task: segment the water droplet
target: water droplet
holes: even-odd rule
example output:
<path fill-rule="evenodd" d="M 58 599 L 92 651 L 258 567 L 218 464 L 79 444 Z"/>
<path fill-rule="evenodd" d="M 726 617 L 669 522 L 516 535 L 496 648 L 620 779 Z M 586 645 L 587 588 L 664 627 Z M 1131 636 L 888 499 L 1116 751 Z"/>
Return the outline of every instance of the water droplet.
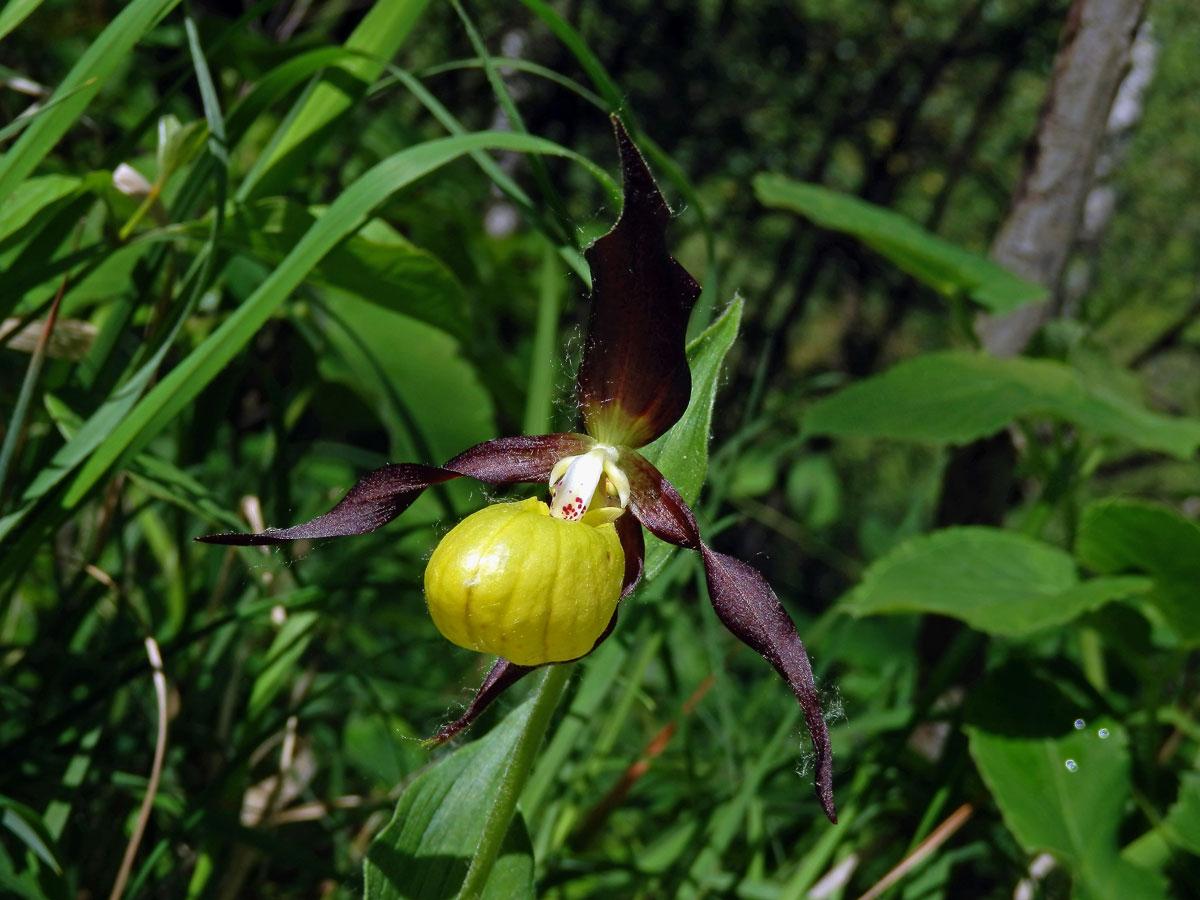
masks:
<path fill-rule="evenodd" d="M 1086 723 L 1084 719 L 1080 718 L 1075 720 L 1074 725 L 1075 729 L 1080 730 L 1084 729 L 1086 727 Z"/>
<path fill-rule="evenodd" d="M 1098 737 L 1102 739 L 1107 739 L 1110 733 L 1107 728 L 1100 728 L 1097 733 Z"/>
<path fill-rule="evenodd" d="M 1065 766 L 1069 772 L 1074 772 L 1078 769 L 1078 765 L 1074 759 L 1066 759 L 1065 762 Z"/>

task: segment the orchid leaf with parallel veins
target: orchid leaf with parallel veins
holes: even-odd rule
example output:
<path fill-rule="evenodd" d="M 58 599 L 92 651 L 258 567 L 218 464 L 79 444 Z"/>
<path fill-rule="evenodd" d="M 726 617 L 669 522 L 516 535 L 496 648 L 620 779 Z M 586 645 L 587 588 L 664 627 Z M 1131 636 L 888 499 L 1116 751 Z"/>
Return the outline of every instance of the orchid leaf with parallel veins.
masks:
<path fill-rule="evenodd" d="M 587 431 L 603 443 L 641 447 L 666 432 L 684 414 L 691 395 L 691 378 L 685 351 L 687 323 L 701 287 L 667 251 L 665 230 L 672 215 L 642 157 L 616 116 L 613 120 L 623 171 L 624 198 L 621 216 L 613 229 L 584 251 L 593 279 L 592 305 L 578 380 L 578 397 Z"/>

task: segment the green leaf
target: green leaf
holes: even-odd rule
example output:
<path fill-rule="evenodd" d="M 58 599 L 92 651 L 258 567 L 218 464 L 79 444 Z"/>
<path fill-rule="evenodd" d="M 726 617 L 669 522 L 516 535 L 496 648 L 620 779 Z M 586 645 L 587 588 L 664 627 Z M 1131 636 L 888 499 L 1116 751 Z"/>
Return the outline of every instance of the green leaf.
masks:
<path fill-rule="evenodd" d="M 19 231 L 39 212 L 57 202 L 73 195 L 83 186 L 83 180 L 75 176 L 57 175 L 48 175 L 27 179 L 3 202 L 3 215 L 0 219 L 0 241 Z"/>
<path fill-rule="evenodd" d="M 1139 448 L 1166 453 L 1189 460 L 1200 446 L 1200 421 L 1158 415 L 1133 402 L 1091 386 L 1075 368 L 1059 362 L 1023 358 L 999 359 L 983 354 L 949 351 L 928 354 L 902 363 L 880 375 L 858 382 L 813 404 L 806 413 L 802 431 L 808 436 L 825 435 L 885 438 L 934 443 L 964 444 L 994 433 L 1022 416 L 1052 416 L 1104 436 L 1122 439 Z"/>
<path fill-rule="evenodd" d="M 391 0 L 373 4 L 346 41 L 343 49 L 357 55 L 336 66 L 316 81 L 292 109 L 267 150 L 241 185 L 238 194 L 239 201 L 284 190 L 334 132 L 340 119 L 366 92 L 371 83 L 380 76 L 388 60 L 394 57 L 428 4 L 430 0 Z"/>
<path fill-rule="evenodd" d="M 454 159 L 478 149 L 530 150 L 582 160 L 575 154 L 551 142 L 528 136 L 487 132 L 435 140 L 411 147 L 382 161 L 349 186 L 303 236 L 288 255 L 255 292 L 230 315 L 220 327 L 157 384 L 97 448 L 74 479 L 63 502 L 68 509 L 78 503 L 112 465 L 128 453 L 141 448 L 215 378 L 331 249 L 362 226 L 371 211 L 395 192 Z"/>
<path fill-rule="evenodd" d="M 135 0 L 124 7 L 89 47 L 59 84 L 50 102 L 72 95 L 45 115 L 39 116 L 0 160 L 0 204 L 5 204 L 9 197 L 74 123 L 116 68 L 125 64 L 134 46 L 147 30 L 175 6 L 178 0 Z"/>
<path fill-rule="evenodd" d="M 458 341 L 423 323 L 352 296 L 338 294 L 329 305 L 334 321 L 321 323 L 320 330 L 338 354 L 321 354 L 321 377 L 342 382 L 372 404 L 389 430 L 393 458 L 442 460 L 495 435 L 493 404 L 474 367 L 460 355 Z"/>
<path fill-rule="evenodd" d="M 819 226 L 854 236 L 924 284 L 947 296 L 954 296 L 961 292 L 992 312 L 1005 313 L 1047 297 L 1047 289 L 1020 278 L 984 256 L 966 250 L 920 227 L 908 218 L 855 197 L 813 184 L 798 182 L 778 175 L 764 173 L 755 177 L 753 184 L 759 202 L 768 207 L 785 209 L 801 214 Z"/>
<path fill-rule="evenodd" d="M 373 218 L 362 229 L 339 244 L 320 260 L 309 277 L 313 282 L 346 291 L 391 311 L 414 317 L 464 341 L 471 336 L 467 300 L 459 283 L 435 255 L 417 247 L 384 222 Z M 251 255 L 276 268 L 317 220 L 318 215 L 296 202 L 281 198 L 271 198 L 231 210 L 222 237 L 222 244 Z M 186 231 L 202 238 L 208 233 L 208 219 L 187 224 Z"/>
<path fill-rule="evenodd" d="M 407 787 L 398 804 L 393 819 L 370 846 L 364 866 L 366 900 L 444 900 L 458 895 L 480 840 L 488 815 L 530 720 L 535 701 L 530 699 L 512 712 L 486 736 L 459 749 L 426 770 Z M 521 817 L 515 817 L 488 880 L 484 897 L 500 900 L 534 898 L 532 849 Z"/>
<path fill-rule="evenodd" d="M 44 0 L 8 0 L 0 12 L 0 38 L 2 38 L 13 30 L 41 4 Z"/>
<path fill-rule="evenodd" d="M 936 613 L 960 619 L 978 630 L 1006 636 L 1021 636 L 1068 621 L 1109 601 L 1149 590 L 1150 580 L 1138 577 L 1108 577 L 1079 582 L 1072 556 L 1057 548 L 1018 533 L 979 527 L 947 529 L 907 540 L 869 567 L 861 584 L 842 600 L 844 610 L 858 616 L 882 613 Z"/>
<path fill-rule="evenodd" d="M 1178 797 L 1162 823 L 1174 843 L 1196 856 L 1200 856 L 1200 772 L 1187 772 L 1182 775 Z"/>
<path fill-rule="evenodd" d="M 12 833 L 23 844 L 45 863 L 56 874 L 62 874 L 62 868 L 56 857 L 54 850 L 54 840 L 46 828 L 41 816 L 34 810 L 6 796 L 0 795 L 0 809 L 4 810 L 0 818 L 0 826 Z"/>
<path fill-rule="evenodd" d="M 1137 500 L 1105 499 L 1093 503 L 1085 509 L 1080 522 L 1075 550 L 1084 565 L 1099 573 L 1108 574 L 1134 570 L 1166 578 L 1195 582 L 1200 579 L 1200 527 L 1169 507 Z"/>
<path fill-rule="evenodd" d="M 1200 527 L 1168 507 L 1134 500 L 1109 499 L 1092 503 L 1083 513 L 1074 550 L 1084 566 L 1103 574 L 1137 571 L 1153 576 L 1155 585 L 1148 595 L 1180 639 L 1192 644 L 1200 643 L 1200 608 L 1195 601 L 1196 586 L 1200 581 Z"/>
<path fill-rule="evenodd" d="M 1015 665 L 995 674 L 973 694 L 968 711 L 968 732 L 971 755 L 1003 815 L 1005 824 L 1028 853 L 1049 852 L 1075 875 L 1076 896 L 1096 900 L 1160 900 L 1167 894 L 1160 876 L 1122 860 L 1117 851 L 1117 839 L 1123 811 L 1130 800 L 1128 735 L 1124 727 L 1104 717 L 1091 717 L 1055 685 L 1035 679 L 1023 666 Z M 1073 724 L 1080 718 L 1086 723 L 1082 729 Z M 1100 738 L 1100 728 L 1107 729 L 1107 738 Z"/>
<path fill-rule="evenodd" d="M 265 666 L 255 680 L 247 707 L 247 719 L 256 722 L 270 703 L 295 675 L 297 663 L 312 640 L 319 617 L 318 613 L 311 611 L 290 614 L 275 637 L 267 654 Z"/>
<path fill-rule="evenodd" d="M 639 451 L 658 468 L 689 505 L 694 504 L 698 498 L 706 476 L 712 413 L 722 364 L 736 337 L 743 308 L 743 299 L 736 296 L 718 319 L 687 346 L 687 353 L 692 379 L 691 398 L 682 418 L 665 434 Z M 647 533 L 646 538 L 645 573 L 647 578 L 653 577 L 665 564 L 675 547 Z"/>

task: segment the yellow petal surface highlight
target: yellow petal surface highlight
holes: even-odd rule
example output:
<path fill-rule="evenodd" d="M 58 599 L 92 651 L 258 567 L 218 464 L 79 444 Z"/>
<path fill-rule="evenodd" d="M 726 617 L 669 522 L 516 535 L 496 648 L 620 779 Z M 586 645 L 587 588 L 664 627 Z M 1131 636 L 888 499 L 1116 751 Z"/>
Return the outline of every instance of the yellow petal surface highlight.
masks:
<path fill-rule="evenodd" d="M 495 504 L 466 517 L 439 542 L 425 571 L 426 600 L 434 623 L 446 638 L 459 646 L 501 656 L 523 666 L 570 660 L 588 653 L 609 622 L 619 601 L 624 569 L 624 555 L 614 525 L 573 522 L 551 517 L 547 504 L 532 498 L 520 502 Z"/>

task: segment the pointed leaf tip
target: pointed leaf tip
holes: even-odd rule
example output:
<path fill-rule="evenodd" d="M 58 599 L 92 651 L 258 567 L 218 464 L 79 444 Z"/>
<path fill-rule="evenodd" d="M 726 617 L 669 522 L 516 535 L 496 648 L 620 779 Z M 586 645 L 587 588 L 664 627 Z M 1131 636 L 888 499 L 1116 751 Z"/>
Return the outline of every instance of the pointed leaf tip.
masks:
<path fill-rule="evenodd" d="M 622 212 L 614 228 L 584 252 L 593 276 L 592 306 L 578 381 L 578 395 L 588 433 L 606 443 L 640 446 L 661 435 L 682 416 L 690 397 L 691 383 L 685 352 L 686 327 L 701 287 L 668 252 L 665 232 L 671 214 L 642 156 L 616 116 L 613 121 L 623 173 L 624 197 Z"/>

